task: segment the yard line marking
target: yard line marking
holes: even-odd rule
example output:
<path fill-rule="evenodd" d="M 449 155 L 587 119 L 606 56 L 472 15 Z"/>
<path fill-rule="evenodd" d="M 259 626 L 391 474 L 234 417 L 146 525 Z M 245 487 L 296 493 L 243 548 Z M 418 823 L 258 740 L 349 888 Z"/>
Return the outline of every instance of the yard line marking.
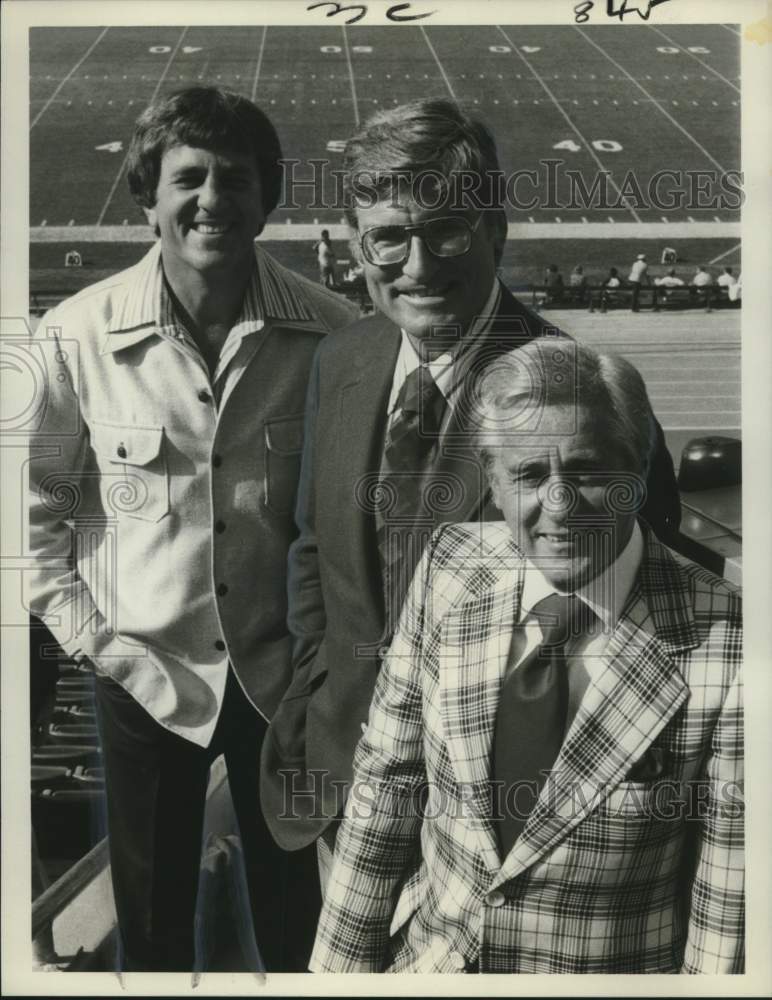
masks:
<path fill-rule="evenodd" d="M 733 253 L 739 249 L 740 249 L 742 244 L 738 242 L 738 244 L 734 246 L 728 250 L 720 254 L 708 262 L 709 266 L 710 265 L 714 264 Z"/>
<path fill-rule="evenodd" d="M 435 60 L 452 99 L 457 102 L 458 99 L 442 64 L 432 44 L 424 27 L 420 25 L 420 30 Z"/>
<path fill-rule="evenodd" d="M 251 92 L 251 100 L 254 102 L 256 98 L 259 76 L 262 64 L 265 45 L 268 26 L 267 25 L 263 27 L 263 31 L 261 41 Z"/>
<path fill-rule="evenodd" d="M 723 173 L 727 172 L 720 162 L 715 159 L 702 144 L 683 127 L 662 105 L 659 101 L 655 98 L 622 66 L 607 53 L 604 49 L 591 39 L 587 35 L 581 28 L 575 26 L 575 30 L 590 44 L 625 74 L 627 78 L 635 84 L 684 136 L 698 148 L 710 162 Z"/>
<path fill-rule="evenodd" d="M 189 28 L 186 25 L 183 29 L 158 81 L 148 104 L 152 104 L 156 98 Z M 101 211 L 97 219 L 97 226 L 101 225 L 111 200 L 116 191 L 126 166 L 129 154 L 127 150 Z"/>
<path fill-rule="evenodd" d="M 614 223 L 602 222 L 564 222 L 560 224 L 552 222 L 536 222 L 533 216 L 529 216 L 529 222 L 508 222 L 507 240 L 540 239 L 607 239 L 612 235 L 616 238 L 656 239 L 669 238 L 725 239 L 739 242 L 741 235 L 739 222 L 684 222 L 664 223 L 627 221 Z M 55 243 L 73 240 L 90 243 L 115 241 L 133 243 L 153 243 L 157 239 L 148 224 L 75 226 L 70 226 L 30 227 L 30 242 L 35 243 Z M 295 223 L 291 227 L 277 223 L 268 223 L 261 236 L 261 241 L 299 241 L 311 239 L 318 234 L 318 225 Z M 333 240 L 346 240 L 351 236 L 347 225 L 331 223 L 327 226 Z"/>
<path fill-rule="evenodd" d="M 56 98 L 64 85 L 72 76 L 88 57 L 110 28 L 106 26 L 100 34 L 87 50 L 82 57 L 60 82 L 48 100 L 32 121 L 30 129 L 34 128 L 40 119 Z"/>
<path fill-rule="evenodd" d="M 345 25 L 342 25 L 342 29 L 345 51 L 349 74 L 355 122 L 357 129 L 360 124 L 360 120 L 355 82 L 349 47 L 346 29 Z"/>
<path fill-rule="evenodd" d="M 657 27 L 652 25 L 648 25 L 649 29 L 656 32 L 672 45 L 675 46 L 695 60 L 706 69 L 731 87 L 739 94 L 741 89 L 695 54 L 682 46 L 676 41 L 671 38 L 663 31 Z"/>
<path fill-rule="evenodd" d="M 553 102 L 569 126 L 581 142 L 600 170 L 608 175 L 609 182 L 634 218 L 639 224 L 642 220 L 635 210 L 624 197 L 611 176 L 611 171 L 607 170 L 593 148 L 556 99 L 544 80 L 538 75 L 524 55 L 520 51 L 501 26 L 497 25 L 497 29 L 507 41 L 513 50 L 525 64 Z"/>
<path fill-rule="evenodd" d="M 741 31 L 736 30 L 728 25 L 724 24 L 718 25 L 733 34 L 741 37 Z"/>

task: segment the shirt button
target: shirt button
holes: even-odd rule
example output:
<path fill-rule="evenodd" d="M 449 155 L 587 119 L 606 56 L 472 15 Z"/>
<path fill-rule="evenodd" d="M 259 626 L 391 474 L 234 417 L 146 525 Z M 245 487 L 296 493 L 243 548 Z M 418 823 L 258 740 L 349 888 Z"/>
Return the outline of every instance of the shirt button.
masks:
<path fill-rule="evenodd" d="M 206 403 L 210 402 L 211 398 L 209 392 L 205 390 L 201 390 L 198 394 L 198 398 L 202 403 Z"/>
<path fill-rule="evenodd" d="M 505 901 L 505 897 L 503 893 L 497 890 L 495 890 L 487 894 L 486 901 L 489 906 L 496 907 L 503 905 Z"/>
<path fill-rule="evenodd" d="M 117 453 L 119 457 L 125 459 L 127 456 L 127 451 L 124 445 L 122 444 L 117 447 Z"/>
<path fill-rule="evenodd" d="M 219 468 L 222 464 L 222 458 L 219 454 L 215 454 L 212 459 L 212 463 L 215 468 Z"/>
<path fill-rule="evenodd" d="M 221 582 L 217 587 L 217 593 L 219 596 L 223 596 L 227 595 L 229 589 L 227 585 Z"/>
<path fill-rule="evenodd" d="M 223 533 L 226 529 L 226 525 L 224 521 L 218 520 L 215 524 L 215 531 L 218 533 Z"/>
<path fill-rule="evenodd" d="M 459 971 L 465 969 L 466 965 L 466 961 L 463 955 L 457 951 L 453 951 L 449 953 L 449 960 L 452 966 Z"/>
<path fill-rule="evenodd" d="M 215 648 L 219 651 L 224 651 L 226 648 L 224 641 L 217 639 L 214 644 Z"/>

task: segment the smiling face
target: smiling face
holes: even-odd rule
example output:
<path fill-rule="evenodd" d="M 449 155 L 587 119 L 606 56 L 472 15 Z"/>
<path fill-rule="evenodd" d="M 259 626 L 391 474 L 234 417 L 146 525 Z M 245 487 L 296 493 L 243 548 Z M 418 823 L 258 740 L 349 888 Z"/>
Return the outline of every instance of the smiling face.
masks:
<path fill-rule="evenodd" d="M 149 223 L 160 233 L 165 271 L 174 288 L 200 274 L 224 280 L 240 280 L 244 271 L 252 268 L 254 239 L 262 229 L 265 219 L 262 205 L 260 175 L 253 157 L 245 153 L 228 153 L 184 145 L 168 147 L 163 154 L 154 207 L 145 210 Z"/>
<path fill-rule="evenodd" d="M 572 591 L 597 576 L 618 557 L 630 539 L 636 516 L 629 504 L 614 503 L 614 498 L 631 486 L 631 463 L 588 410 L 559 403 L 545 408 L 541 415 L 537 432 L 507 436 L 498 447 L 490 448 L 494 459 L 489 473 L 494 502 L 500 508 L 518 546 L 559 591 Z M 613 484 L 620 486 L 620 492 L 608 488 Z"/>
<path fill-rule="evenodd" d="M 495 277 L 497 240 L 502 239 L 501 219 L 488 213 L 479 221 L 479 212 L 453 211 L 446 205 L 427 210 L 404 193 L 396 197 L 388 197 L 371 206 L 361 206 L 357 209 L 358 235 L 375 226 L 395 226 L 419 224 L 431 219 L 459 215 L 473 227 L 478 222 L 468 252 L 455 257 L 437 257 L 430 252 L 422 238 L 415 236 L 411 239 L 408 258 L 401 264 L 378 266 L 360 257 L 369 292 L 374 306 L 408 334 L 417 350 L 428 349 L 432 331 L 444 326 L 440 333 L 447 339 L 449 327 L 457 329 L 459 337 L 465 333 L 473 319 L 481 313 L 491 291 Z"/>

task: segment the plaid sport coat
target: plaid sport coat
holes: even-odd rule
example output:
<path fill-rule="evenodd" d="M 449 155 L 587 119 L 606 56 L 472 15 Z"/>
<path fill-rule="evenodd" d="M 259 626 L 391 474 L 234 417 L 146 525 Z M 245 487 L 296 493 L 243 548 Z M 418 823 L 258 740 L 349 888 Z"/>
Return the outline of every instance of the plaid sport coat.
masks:
<path fill-rule="evenodd" d="M 744 954 L 741 657 L 741 598 L 735 588 L 663 547 L 644 525 L 645 553 L 636 581 L 604 653 L 605 667 L 591 682 L 540 797 L 512 850 L 501 860 L 490 814 L 490 753 L 499 693 L 522 592 L 524 561 L 504 523 L 443 525 L 427 547 L 409 593 L 395 639 L 379 676 L 367 728 L 356 750 L 354 773 L 310 967 L 315 972 L 458 972 L 476 962 L 480 972 L 567 973 L 742 973 Z"/>

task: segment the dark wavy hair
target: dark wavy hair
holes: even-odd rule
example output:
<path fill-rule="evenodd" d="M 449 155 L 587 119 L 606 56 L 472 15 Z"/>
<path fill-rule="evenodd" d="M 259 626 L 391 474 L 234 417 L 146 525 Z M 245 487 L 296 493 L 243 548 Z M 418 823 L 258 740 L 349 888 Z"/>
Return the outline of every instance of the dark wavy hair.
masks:
<path fill-rule="evenodd" d="M 137 120 L 128 153 L 128 185 L 134 200 L 143 208 L 151 208 L 155 203 L 162 158 L 165 150 L 173 146 L 184 145 L 213 150 L 241 153 L 253 156 L 260 176 L 263 208 L 266 217 L 277 206 L 282 184 L 282 148 L 274 126 L 262 110 L 244 96 L 216 87 L 192 87 L 177 91 L 150 105 Z"/>

